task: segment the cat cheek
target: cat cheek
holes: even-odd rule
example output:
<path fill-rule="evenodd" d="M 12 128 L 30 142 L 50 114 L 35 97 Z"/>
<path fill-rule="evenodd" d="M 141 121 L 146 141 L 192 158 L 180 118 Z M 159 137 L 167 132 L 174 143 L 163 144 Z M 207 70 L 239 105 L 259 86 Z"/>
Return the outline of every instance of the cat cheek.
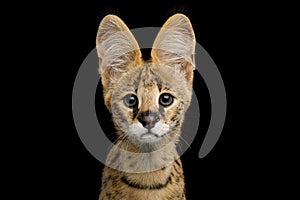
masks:
<path fill-rule="evenodd" d="M 165 119 L 166 123 L 171 123 L 176 120 L 177 117 L 178 119 L 177 112 L 176 106 L 175 106 L 167 110 L 166 111 L 166 117 Z"/>
<path fill-rule="evenodd" d="M 130 123 L 131 125 L 132 123 L 130 116 L 133 114 L 126 108 L 124 108 L 124 106 L 125 105 L 114 102 L 113 102 L 111 107 L 112 113 L 115 123 L 115 125 L 123 131 L 127 129 Z"/>

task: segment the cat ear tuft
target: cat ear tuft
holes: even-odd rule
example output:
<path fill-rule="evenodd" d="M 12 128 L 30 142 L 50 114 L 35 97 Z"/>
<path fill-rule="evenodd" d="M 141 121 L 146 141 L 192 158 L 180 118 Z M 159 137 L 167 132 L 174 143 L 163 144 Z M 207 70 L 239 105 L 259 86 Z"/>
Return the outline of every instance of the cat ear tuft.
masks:
<path fill-rule="evenodd" d="M 192 85 L 193 77 L 193 71 L 195 68 L 194 53 L 195 55 L 195 46 L 196 42 L 194 32 L 190 20 L 185 15 L 181 14 L 175 14 L 168 19 L 163 26 L 157 36 L 154 42 L 151 53 L 152 61 L 158 63 L 173 67 L 180 70 L 185 76 L 188 82 Z"/>
<path fill-rule="evenodd" d="M 127 72 L 128 70 L 141 62 L 141 53 L 137 42 L 131 32 L 122 20 L 118 17 L 110 14 L 104 17 L 100 23 L 97 35 L 96 42 L 97 53 L 99 58 L 99 72 L 101 75 L 102 82 L 104 89 L 111 88 L 116 81 L 122 76 L 122 74 Z"/>

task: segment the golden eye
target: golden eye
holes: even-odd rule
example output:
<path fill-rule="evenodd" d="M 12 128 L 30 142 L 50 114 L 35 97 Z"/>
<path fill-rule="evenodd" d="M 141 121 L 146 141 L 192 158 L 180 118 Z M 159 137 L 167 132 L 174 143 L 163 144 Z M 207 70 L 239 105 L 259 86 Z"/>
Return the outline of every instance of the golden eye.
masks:
<path fill-rule="evenodd" d="M 138 105 L 138 99 L 136 95 L 132 94 L 127 94 L 123 99 L 123 101 L 125 105 L 126 106 L 130 108 L 132 108 Z"/>
<path fill-rule="evenodd" d="M 166 107 L 172 104 L 173 102 L 173 96 L 171 94 L 167 93 L 164 93 L 160 95 L 159 100 L 159 104 L 165 107 Z"/>

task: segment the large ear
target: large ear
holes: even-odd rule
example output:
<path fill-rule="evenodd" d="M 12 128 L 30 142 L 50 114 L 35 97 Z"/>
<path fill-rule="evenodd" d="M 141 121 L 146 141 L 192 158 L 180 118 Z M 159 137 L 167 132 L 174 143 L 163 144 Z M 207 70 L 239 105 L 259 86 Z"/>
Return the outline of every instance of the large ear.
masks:
<path fill-rule="evenodd" d="M 173 67 L 183 73 L 190 84 L 192 84 L 193 80 L 193 71 L 195 68 L 194 53 L 195 55 L 195 37 L 193 29 L 189 19 L 185 15 L 181 14 L 175 14 L 168 19 L 163 26 L 157 36 L 154 42 L 151 53 L 152 61 L 158 63 Z"/>
<path fill-rule="evenodd" d="M 137 42 L 131 32 L 122 20 L 118 17 L 114 15 L 108 15 L 103 18 L 99 26 L 96 41 L 96 46 L 99 59 L 99 74 L 100 72 L 104 91 L 106 93 L 109 89 L 114 87 L 114 83 L 119 80 L 122 75 L 135 66 L 139 66 L 142 61 L 141 57 L 141 53 Z"/>

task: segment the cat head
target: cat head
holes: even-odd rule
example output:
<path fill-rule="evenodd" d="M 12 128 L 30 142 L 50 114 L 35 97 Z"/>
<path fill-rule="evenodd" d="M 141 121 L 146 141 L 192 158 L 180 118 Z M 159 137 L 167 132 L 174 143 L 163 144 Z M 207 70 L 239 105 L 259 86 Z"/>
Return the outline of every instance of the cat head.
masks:
<path fill-rule="evenodd" d="M 160 147 L 170 142 L 176 142 L 180 134 L 180 129 L 184 118 L 184 114 L 191 102 L 193 78 L 193 72 L 195 68 L 194 56 L 195 48 L 195 37 L 192 26 L 188 18 L 182 14 L 175 14 L 166 21 L 157 36 L 154 42 L 151 53 L 151 59 L 148 61 L 144 61 L 138 44 L 131 32 L 122 20 L 118 17 L 114 15 L 108 15 L 101 21 L 97 35 L 96 43 L 99 60 L 99 71 L 103 88 L 105 105 L 112 114 L 113 120 L 119 134 L 127 138 L 133 144 L 140 148 L 149 147 Z"/>

